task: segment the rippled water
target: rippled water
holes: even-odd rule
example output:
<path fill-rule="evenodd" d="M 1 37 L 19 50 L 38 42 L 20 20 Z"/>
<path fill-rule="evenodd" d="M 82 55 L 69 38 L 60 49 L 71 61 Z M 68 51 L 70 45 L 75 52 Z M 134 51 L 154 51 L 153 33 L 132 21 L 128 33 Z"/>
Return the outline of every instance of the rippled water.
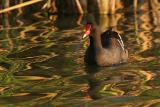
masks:
<path fill-rule="evenodd" d="M 86 48 L 86 42 L 82 41 L 81 37 L 83 33 L 84 25 L 86 21 L 84 16 L 54 16 L 50 17 L 50 20 L 39 13 L 27 15 L 19 15 L 18 13 L 16 18 L 14 14 L 6 14 L 0 16 L 0 40 L 0 106 L 4 107 L 5 106 L 9 107 L 14 106 L 31 106 L 54 107 L 52 106 L 61 107 L 120 107 L 159 107 L 160 105 L 160 62 L 160 29 L 159 12 L 150 11 L 150 12 L 143 11 L 138 13 L 126 12 L 121 12 L 114 15 L 102 15 L 97 17 L 98 20 L 103 30 L 110 26 L 121 34 L 126 45 L 129 51 L 129 62 L 120 66 L 110 67 L 105 67 L 89 66 L 85 65 L 83 59 Z"/>

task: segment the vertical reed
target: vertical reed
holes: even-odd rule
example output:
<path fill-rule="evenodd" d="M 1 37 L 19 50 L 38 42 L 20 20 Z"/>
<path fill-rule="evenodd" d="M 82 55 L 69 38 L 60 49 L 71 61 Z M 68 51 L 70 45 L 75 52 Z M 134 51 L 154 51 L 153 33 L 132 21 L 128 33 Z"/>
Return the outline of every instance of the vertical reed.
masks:
<path fill-rule="evenodd" d="M 116 4 L 115 6 L 116 2 L 116 0 L 110 0 L 110 4 L 109 2 L 110 8 L 109 9 L 109 13 L 114 14 L 115 12 L 116 6 L 115 8 Z"/>
<path fill-rule="evenodd" d="M 137 9 L 138 0 L 134 0 L 134 4 L 133 2 L 134 7 L 134 11 L 138 10 Z"/>
<path fill-rule="evenodd" d="M 78 10 L 79 15 L 80 14 L 83 14 L 84 12 L 81 5 L 79 0 L 75 0 Z"/>

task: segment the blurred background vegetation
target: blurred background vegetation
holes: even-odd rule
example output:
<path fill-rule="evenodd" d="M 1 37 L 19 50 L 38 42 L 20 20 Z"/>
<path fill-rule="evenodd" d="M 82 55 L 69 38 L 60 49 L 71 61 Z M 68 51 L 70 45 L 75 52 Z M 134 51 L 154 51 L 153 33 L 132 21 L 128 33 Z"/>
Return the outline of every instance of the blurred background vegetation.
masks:
<path fill-rule="evenodd" d="M 1 0 L 0 3 L 1 4 L 0 6 L 1 12 L 4 8 L 8 8 L 14 6 L 16 7 L 14 8 L 24 7 L 22 6 L 32 5 L 32 9 L 31 11 L 35 9 L 41 9 L 39 8 L 43 6 L 43 9 L 46 9 L 48 12 L 53 13 L 59 13 L 74 14 L 72 13 L 83 14 L 89 12 L 93 12 L 103 14 L 113 14 L 117 11 L 121 9 L 124 9 L 130 7 L 131 9 L 138 10 L 140 9 L 138 5 L 141 5 L 142 3 L 146 3 L 146 6 L 142 8 L 154 9 L 155 10 L 159 9 L 160 5 L 160 4 L 159 0 L 122 0 L 13 0 Z"/>
<path fill-rule="evenodd" d="M 160 0 L 0 0 L 0 107 L 18 106 L 23 107 L 24 105 L 31 106 L 54 107 L 52 106 L 70 107 L 70 105 L 76 106 L 91 105 L 88 107 L 96 107 L 102 104 L 102 107 L 107 104 L 107 107 L 138 107 L 159 106 L 160 102 L 159 95 L 160 97 L 160 71 L 160 12 Z M 86 19 L 86 14 L 91 12 L 96 13 L 95 16 L 100 25 L 102 30 L 106 30 L 108 27 L 112 27 L 116 31 L 121 34 L 125 44 L 128 48 L 130 57 L 128 63 L 120 66 L 108 68 L 89 67 L 84 64 L 83 60 L 85 49 L 83 45 L 88 42 L 81 41 L 81 36 L 85 27 Z"/>

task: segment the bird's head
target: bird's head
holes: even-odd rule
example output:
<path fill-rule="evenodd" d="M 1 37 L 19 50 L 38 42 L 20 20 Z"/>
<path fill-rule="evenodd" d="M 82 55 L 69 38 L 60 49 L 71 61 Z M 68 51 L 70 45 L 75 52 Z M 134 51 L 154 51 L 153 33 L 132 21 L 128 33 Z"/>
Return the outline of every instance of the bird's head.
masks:
<path fill-rule="evenodd" d="M 84 38 L 88 37 L 91 33 L 92 28 L 92 24 L 91 23 L 87 23 L 86 25 L 85 32 L 82 38 L 84 39 Z"/>

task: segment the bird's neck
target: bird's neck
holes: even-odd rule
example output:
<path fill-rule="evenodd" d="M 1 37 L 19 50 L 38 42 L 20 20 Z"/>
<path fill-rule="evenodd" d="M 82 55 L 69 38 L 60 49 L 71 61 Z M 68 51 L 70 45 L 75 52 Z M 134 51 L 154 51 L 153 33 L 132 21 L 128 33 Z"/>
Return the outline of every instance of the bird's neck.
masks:
<path fill-rule="evenodd" d="M 93 40 L 94 38 L 94 47 L 96 51 L 96 52 L 100 52 L 101 51 L 103 47 L 102 48 L 101 37 L 101 33 L 100 28 L 96 26 L 96 28 L 95 26 L 93 30 L 94 30 Z"/>

